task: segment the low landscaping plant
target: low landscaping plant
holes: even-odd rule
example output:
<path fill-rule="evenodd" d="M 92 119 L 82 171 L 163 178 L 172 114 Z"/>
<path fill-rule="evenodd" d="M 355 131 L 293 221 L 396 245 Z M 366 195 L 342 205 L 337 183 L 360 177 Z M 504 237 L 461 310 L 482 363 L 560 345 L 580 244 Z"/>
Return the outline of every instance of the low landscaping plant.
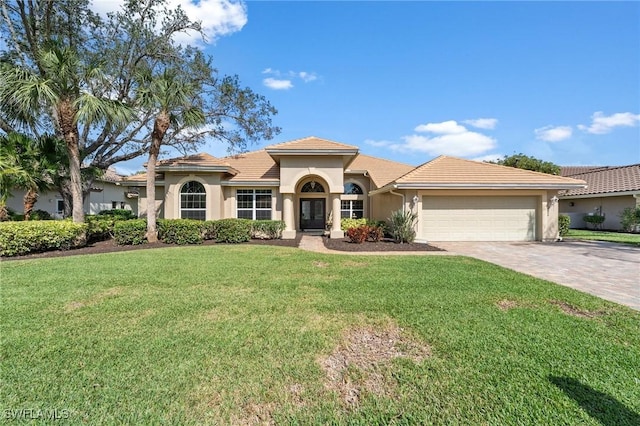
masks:
<path fill-rule="evenodd" d="M 341 221 L 341 230 L 346 231 L 350 229 L 351 228 L 356 228 L 363 225 L 367 225 L 369 221 L 365 218 L 354 219 L 352 218 L 342 218 Z"/>
<path fill-rule="evenodd" d="M 585 215 L 583 218 L 584 222 L 587 223 L 587 227 L 591 227 L 593 229 L 599 229 L 604 221 L 605 221 L 605 216 L 603 215 Z"/>
<path fill-rule="evenodd" d="M 389 219 L 390 232 L 392 236 L 397 243 L 412 243 L 415 239 L 416 234 L 414 228 L 417 218 L 417 214 L 409 210 L 404 211 L 400 210 L 394 211 Z"/>
<path fill-rule="evenodd" d="M 361 225 L 361 226 L 350 228 L 346 231 L 346 235 L 352 243 L 361 244 L 368 240 L 372 242 L 376 242 L 380 241 L 383 237 L 384 233 L 380 227 L 367 225 Z"/>
<path fill-rule="evenodd" d="M 117 244 L 122 245 L 137 245 L 146 243 L 146 229 L 147 225 L 145 219 L 133 219 L 135 220 L 119 221 L 114 224 L 114 238 Z"/>
<path fill-rule="evenodd" d="M 270 220 L 256 220 L 251 223 L 251 238 L 256 239 L 277 239 L 281 238 L 285 225 L 284 221 Z"/>
<path fill-rule="evenodd" d="M 637 232 L 639 231 L 638 227 L 640 226 L 640 207 L 632 208 L 627 206 L 620 215 L 622 228 L 627 232 Z"/>
<path fill-rule="evenodd" d="M 170 244 L 177 244 L 181 245 L 190 244 L 200 244 L 203 240 L 203 222 L 198 220 L 186 219 L 164 219 L 158 221 L 158 238 L 165 243 Z"/>
<path fill-rule="evenodd" d="M 135 214 L 131 210 L 121 209 L 113 209 L 109 210 L 103 210 L 98 213 L 99 216 L 109 216 L 117 218 L 121 220 L 127 220 L 136 218 Z"/>
<path fill-rule="evenodd" d="M 570 227 L 570 216 L 562 214 L 560 214 L 558 219 L 559 229 L 559 236 L 562 237 L 566 236 L 568 234 Z"/>
<path fill-rule="evenodd" d="M 202 238 L 205 240 L 215 240 L 216 238 L 217 233 L 218 221 L 208 220 L 210 221 L 206 221 L 202 222 L 201 228 L 202 232 Z"/>
<path fill-rule="evenodd" d="M 252 221 L 247 219 L 222 219 L 217 221 L 216 240 L 217 242 L 226 243 L 240 243 L 249 241 L 251 239 L 252 225 Z"/>
<path fill-rule="evenodd" d="M 63 221 L 38 221 L 16 222 L 4 222 L 0 223 L 0 256 L 15 256 L 27 254 L 33 252 L 39 252 L 53 250 L 64 250 L 76 247 L 83 244 L 84 234 L 88 226 L 83 223 L 79 224 L 65 220 Z"/>

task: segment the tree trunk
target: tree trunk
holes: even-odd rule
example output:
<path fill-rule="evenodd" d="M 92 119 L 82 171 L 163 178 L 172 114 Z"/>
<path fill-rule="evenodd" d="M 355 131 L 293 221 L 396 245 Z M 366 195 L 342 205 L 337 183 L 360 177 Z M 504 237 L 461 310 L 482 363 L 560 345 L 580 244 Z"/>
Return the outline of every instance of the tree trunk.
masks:
<path fill-rule="evenodd" d="M 72 207 L 73 205 L 69 182 L 68 180 L 64 180 L 59 183 L 58 191 L 62 198 L 63 202 L 63 218 L 71 217 L 72 213 Z"/>
<path fill-rule="evenodd" d="M 38 192 L 33 189 L 29 189 L 26 193 L 23 198 L 24 210 L 24 220 L 29 221 L 35 204 L 36 204 L 38 197 Z"/>
<path fill-rule="evenodd" d="M 152 133 L 152 141 L 149 150 L 149 155 L 147 165 L 146 195 L 147 201 L 147 229 L 146 238 L 149 243 L 158 242 L 158 236 L 156 222 L 155 183 L 155 176 L 156 164 L 164 136 L 170 124 L 170 118 L 167 111 L 162 110 L 156 118 L 154 125 L 154 129 Z"/>
<path fill-rule="evenodd" d="M 72 197 L 72 214 L 73 222 L 78 223 L 84 223 L 84 217 L 82 190 L 80 157 L 79 146 L 79 136 L 77 126 L 75 122 L 76 111 L 70 99 L 64 99 L 58 106 L 58 118 L 63 137 L 65 141 L 66 145 L 69 162 L 70 190 Z"/>

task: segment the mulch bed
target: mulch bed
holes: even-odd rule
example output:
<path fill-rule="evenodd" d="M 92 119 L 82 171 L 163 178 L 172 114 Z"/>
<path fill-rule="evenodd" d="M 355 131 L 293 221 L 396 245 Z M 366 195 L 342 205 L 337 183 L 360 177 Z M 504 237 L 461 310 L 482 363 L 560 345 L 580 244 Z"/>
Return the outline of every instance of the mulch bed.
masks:
<path fill-rule="evenodd" d="M 413 251 L 417 252 L 422 251 L 444 251 L 444 250 L 428 244 L 418 243 L 406 243 L 400 244 L 389 238 L 385 238 L 378 242 L 373 242 L 367 241 L 361 244 L 352 243 L 347 239 L 332 239 L 324 237 L 323 239 L 325 247 L 331 250 L 351 252 L 406 252 Z"/>
<path fill-rule="evenodd" d="M 151 244 L 131 245 L 122 246 L 116 244 L 114 240 L 107 240 L 92 243 L 85 247 L 68 250 L 62 250 L 28 254 L 23 256 L 7 257 L 2 257 L 1 261 L 29 259 L 62 257 L 89 254 L 96 254 L 171 247 L 178 247 L 178 245 L 168 244 L 161 242 Z M 413 243 L 396 244 L 392 239 L 384 239 L 377 243 L 367 242 L 360 244 L 351 243 L 346 239 L 331 239 L 323 237 L 325 247 L 332 250 L 350 252 L 397 252 L 420 251 L 445 251 L 439 248 L 427 244 Z M 256 245 L 264 245 L 284 247 L 298 247 L 303 233 L 297 233 L 296 239 L 288 240 L 277 239 L 273 240 L 252 240 L 243 244 Z M 217 245 L 224 245 L 211 240 L 202 242 L 202 246 Z"/>

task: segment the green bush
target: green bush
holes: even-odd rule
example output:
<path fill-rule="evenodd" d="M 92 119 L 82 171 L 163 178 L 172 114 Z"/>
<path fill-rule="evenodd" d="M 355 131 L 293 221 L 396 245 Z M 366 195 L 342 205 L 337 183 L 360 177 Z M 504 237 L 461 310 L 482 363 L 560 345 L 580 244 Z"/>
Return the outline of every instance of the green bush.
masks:
<path fill-rule="evenodd" d="M 369 221 L 365 218 L 356 219 L 350 218 L 342 218 L 341 221 L 341 230 L 346 231 L 351 228 L 356 228 L 363 225 L 367 225 Z"/>
<path fill-rule="evenodd" d="M 389 219 L 390 232 L 392 236 L 397 243 L 403 243 L 405 242 L 412 243 L 415 239 L 416 234 L 414 228 L 415 223 L 418 215 L 409 210 L 405 211 L 399 209 L 398 211 L 394 211 Z"/>
<path fill-rule="evenodd" d="M 132 219 L 134 220 L 117 221 L 114 226 L 114 238 L 117 244 L 122 245 L 137 245 L 146 243 L 146 229 L 147 225 L 145 219 Z"/>
<path fill-rule="evenodd" d="M 249 241 L 251 238 L 252 227 L 251 220 L 245 219 L 223 219 L 217 221 L 216 240 L 217 242 L 226 243 L 240 243 Z"/>
<path fill-rule="evenodd" d="M 98 213 L 99 216 L 107 216 L 117 218 L 121 220 L 127 220 L 136 218 L 135 214 L 131 210 L 121 209 L 113 209 L 109 210 L 103 210 Z"/>
<path fill-rule="evenodd" d="M 627 232 L 633 232 L 637 229 L 635 228 L 640 225 L 640 207 L 633 208 L 629 207 L 624 209 L 620 215 L 622 229 Z"/>
<path fill-rule="evenodd" d="M 114 226 L 117 220 L 116 218 L 107 216 L 86 215 L 85 218 L 85 222 L 88 226 L 87 231 L 87 241 L 92 242 L 105 240 L 110 238 L 113 236 Z"/>
<path fill-rule="evenodd" d="M 586 221 L 588 228 L 590 224 L 593 229 L 601 228 L 600 227 L 605 220 L 605 216 L 603 215 L 597 215 L 593 214 L 595 215 L 584 215 L 583 219 L 585 223 Z"/>
<path fill-rule="evenodd" d="M 198 220 L 184 219 L 165 219 L 158 221 L 158 238 L 168 244 L 177 244 L 181 245 L 190 244 L 201 244 L 203 240 L 203 222 Z"/>
<path fill-rule="evenodd" d="M 562 214 L 560 214 L 558 218 L 559 230 L 559 236 L 562 237 L 566 236 L 568 234 L 570 225 L 570 216 Z"/>
<path fill-rule="evenodd" d="M 283 221 L 271 220 L 257 220 L 251 222 L 251 238 L 256 239 L 280 239 L 283 231 L 285 227 L 285 223 Z"/>
<path fill-rule="evenodd" d="M 201 222 L 202 234 L 203 239 L 206 240 L 215 240 L 217 233 L 218 223 L 219 222 L 210 220 L 211 221 L 207 221 Z"/>
<path fill-rule="evenodd" d="M 15 256 L 35 252 L 54 250 L 65 250 L 79 246 L 84 238 L 84 234 L 87 228 L 87 224 L 77 224 L 70 221 L 29 221 L 27 222 L 4 222 L 0 223 L 0 256 Z"/>
<path fill-rule="evenodd" d="M 44 210 L 40 209 L 37 209 L 32 211 L 30 218 L 30 220 L 52 220 L 52 217 L 50 213 Z"/>

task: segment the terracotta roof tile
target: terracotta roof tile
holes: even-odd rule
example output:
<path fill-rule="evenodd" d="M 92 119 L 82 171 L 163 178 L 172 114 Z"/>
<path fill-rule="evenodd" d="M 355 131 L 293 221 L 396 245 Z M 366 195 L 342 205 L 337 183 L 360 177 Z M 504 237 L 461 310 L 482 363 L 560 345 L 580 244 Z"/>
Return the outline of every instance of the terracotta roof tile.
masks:
<path fill-rule="evenodd" d="M 157 166 L 162 166 L 167 167 L 184 165 L 199 166 L 230 166 L 226 162 L 207 153 L 198 153 L 192 155 L 181 157 L 157 161 Z"/>
<path fill-rule="evenodd" d="M 360 149 L 356 146 L 348 145 L 312 136 L 291 141 L 268 146 L 264 149 L 269 150 L 323 150 L 346 150 L 351 151 Z"/>
<path fill-rule="evenodd" d="M 223 158 L 228 164 L 239 172 L 239 173 L 229 180 L 232 181 L 275 181 L 279 180 L 279 168 L 271 156 L 264 150 L 260 150 L 227 157 Z"/>
<path fill-rule="evenodd" d="M 570 177 L 574 175 L 581 174 L 592 171 L 600 169 L 609 168 L 606 166 L 561 166 L 560 176 Z"/>
<path fill-rule="evenodd" d="M 361 154 L 358 154 L 351 164 L 349 165 L 349 169 L 354 170 L 367 170 L 370 177 L 377 189 L 383 186 L 414 169 L 414 166 L 409 165 L 393 161 Z"/>
<path fill-rule="evenodd" d="M 576 185 L 584 182 L 574 179 L 504 166 L 446 156 L 440 156 L 420 166 L 396 180 L 397 183 L 413 184 L 417 183 L 448 184 L 492 185 L 507 184 L 546 185 L 565 184 Z"/>
<path fill-rule="evenodd" d="M 108 182 L 118 182 L 122 180 L 123 176 L 118 174 L 115 169 L 109 167 L 99 179 L 100 180 Z"/>
<path fill-rule="evenodd" d="M 627 166 L 611 167 L 611 166 L 594 170 L 589 172 L 573 175 L 572 178 L 581 179 L 587 182 L 587 188 L 569 190 L 561 195 L 566 196 L 601 194 L 634 191 L 640 191 L 640 164 L 633 164 Z"/>

